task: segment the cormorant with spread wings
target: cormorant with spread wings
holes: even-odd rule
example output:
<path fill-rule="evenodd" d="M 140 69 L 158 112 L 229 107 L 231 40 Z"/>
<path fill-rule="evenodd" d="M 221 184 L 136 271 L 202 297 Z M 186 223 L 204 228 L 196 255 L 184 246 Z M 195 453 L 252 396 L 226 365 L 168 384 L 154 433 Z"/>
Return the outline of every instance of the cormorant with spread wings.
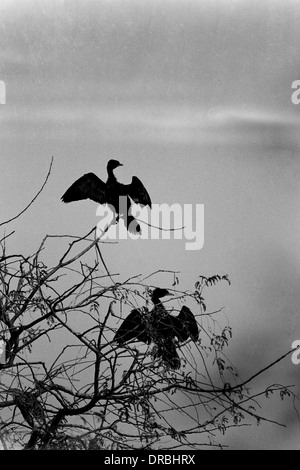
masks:
<path fill-rule="evenodd" d="M 118 182 L 114 174 L 113 170 L 118 167 L 123 165 L 116 160 L 109 160 L 107 167 L 108 179 L 105 183 L 93 173 L 87 173 L 74 182 L 64 194 L 61 199 L 66 203 L 86 199 L 90 199 L 101 204 L 108 204 L 114 208 L 116 217 L 118 216 L 123 217 L 127 228 L 132 234 L 141 233 L 141 227 L 132 215 L 130 210 L 132 205 L 130 198 L 137 204 L 151 207 L 151 199 L 146 189 L 141 181 L 134 175 L 130 184 L 126 185 Z M 126 213 L 123 212 L 126 207 Z"/>
<path fill-rule="evenodd" d="M 160 299 L 166 296 L 171 295 L 168 290 L 160 288 L 155 288 L 151 297 L 154 307 L 150 312 L 143 313 L 141 310 L 137 309 L 132 310 L 122 323 L 115 335 L 114 339 L 120 346 L 132 340 L 137 340 L 149 344 L 153 342 L 156 346 L 155 356 L 160 358 L 172 369 L 178 369 L 180 366 L 180 359 L 177 352 L 175 339 L 177 338 L 178 343 L 183 342 L 190 338 L 194 341 L 197 341 L 199 334 L 199 329 L 195 317 L 189 308 L 185 306 L 182 307 L 180 312 L 176 317 L 168 313 Z"/>

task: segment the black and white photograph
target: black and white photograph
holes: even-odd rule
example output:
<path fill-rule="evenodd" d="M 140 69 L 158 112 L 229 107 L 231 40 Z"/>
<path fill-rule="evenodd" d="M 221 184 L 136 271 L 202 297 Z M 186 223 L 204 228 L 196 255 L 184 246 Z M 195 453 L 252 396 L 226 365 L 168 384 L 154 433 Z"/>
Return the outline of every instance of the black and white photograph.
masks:
<path fill-rule="evenodd" d="M 300 450 L 300 2 L 296 0 L 1 0 L 0 5 L 0 384 L 0 450 L 98 451 L 99 465 L 199 465 L 201 450 Z"/>

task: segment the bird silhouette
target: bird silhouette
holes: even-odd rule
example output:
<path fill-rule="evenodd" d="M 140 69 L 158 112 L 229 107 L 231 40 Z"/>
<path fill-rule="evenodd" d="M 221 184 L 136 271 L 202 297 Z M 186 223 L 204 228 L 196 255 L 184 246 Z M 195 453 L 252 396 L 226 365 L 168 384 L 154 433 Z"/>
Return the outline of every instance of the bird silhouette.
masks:
<path fill-rule="evenodd" d="M 168 290 L 161 288 L 155 288 L 152 294 L 151 299 L 154 306 L 152 311 L 136 309 L 132 310 L 122 323 L 115 335 L 114 339 L 120 346 L 132 340 L 137 340 L 149 344 L 152 342 L 155 344 L 154 353 L 155 357 L 161 358 L 171 369 L 178 369 L 180 366 L 180 360 L 176 348 L 176 339 L 178 343 L 183 342 L 190 338 L 194 341 L 197 341 L 199 334 L 198 326 L 195 318 L 189 307 L 183 306 L 178 316 L 174 316 L 168 313 L 161 300 L 164 297 L 172 295 Z"/>
<path fill-rule="evenodd" d="M 114 170 L 118 167 L 123 166 L 118 160 L 109 160 L 107 167 L 108 177 L 106 183 L 104 182 L 93 173 L 89 173 L 85 174 L 73 183 L 67 190 L 61 198 L 63 202 L 68 203 L 86 199 L 90 199 L 101 204 L 109 204 L 115 213 L 116 219 L 119 216 L 123 218 L 128 231 L 134 234 L 141 233 L 141 227 L 131 213 L 132 204 L 131 199 L 137 204 L 151 207 L 152 203 L 149 195 L 141 180 L 134 175 L 130 184 L 126 185 L 118 182 L 114 174 Z"/>

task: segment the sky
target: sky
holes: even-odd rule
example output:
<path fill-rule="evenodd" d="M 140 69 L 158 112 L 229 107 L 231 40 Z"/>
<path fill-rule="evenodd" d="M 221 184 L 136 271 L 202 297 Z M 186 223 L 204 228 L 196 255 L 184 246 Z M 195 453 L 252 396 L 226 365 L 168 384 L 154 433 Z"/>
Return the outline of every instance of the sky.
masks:
<path fill-rule="evenodd" d="M 254 365 L 266 365 L 289 349 L 294 340 L 300 339 L 299 294 L 300 260 L 299 228 L 300 224 L 300 106 L 292 103 L 292 83 L 300 78 L 299 44 L 300 3 L 295 0 L 147 0 L 73 0 L 2 0 L 0 6 L 0 78 L 6 85 L 6 104 L 0 104 L 1 192 L 0 209 L 3 222 L 16 214 L 30 201 L 42 184 L 53 155 L 54 161 L 50 178 L 43 192 L 22 218 L 6 226 L 6 232 L 16 231 L 10 239 L 10 248 L 33 254 L 45 234 L 85 234 L 96 222 L 96 204 L 88 201 L 67 205 L 61 204 L 60 197 L 73 181 L 90 170 L 105 180 L 107 160 L 117 158 L 124 166 L 115 171 L 119 180 L 128 184 L 134 174 L 142 180 L 155 204 L 204 204 L 204 247 L 197 251 L 186 251 L 185 240 L 121 240 L 118 244 L 106 245 L 103 254 L 113 272 L 120 272 L 123 276 L 141 273 L 145 275 L 160 269 L 180 271 L 181 288 L 191 289 L 198 275 L 229 274 L 232 286 L 219 286 L 208 292 L 208 303 L 211 310 L 224 305 L 234 332 L 231 356 L 244 375 L 251 373 Z M 290 404 L 269 411 L 289 422 L 287 430 L 262 427 L 261 435 L 256 429 L 232 433 L 228 439 L 234 448 L 299 448 L 299 427 Z M 287 360 L 273 370 L 270 380 L 294 384 L 300 394 L 300 369 Z M 46 255 L 53 264 L 58 257 L 57 248 L 50 247 Z M 165 276 L 160 281 L 170 285 L 172 279 Z"/>

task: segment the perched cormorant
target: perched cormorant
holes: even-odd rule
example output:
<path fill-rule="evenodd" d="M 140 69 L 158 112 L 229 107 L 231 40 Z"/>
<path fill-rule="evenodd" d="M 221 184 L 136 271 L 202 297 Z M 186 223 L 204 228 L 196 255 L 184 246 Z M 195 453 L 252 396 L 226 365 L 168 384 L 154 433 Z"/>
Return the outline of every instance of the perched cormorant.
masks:
<path fill-rule="evenodd" d="M 190 337 L 193 341 L 197 341 L 199 334 L 198 326 L 194 316 L 190 309 L 185 306 L 182 307 L 180 312 L 177 317 L 174 316 L 168 313 L 160 299 L 168 295 L 173 295 L 165 289 L 157 288 L 153 291 L 151 299 L 154 305 L 154 308 L 151 312 L 152 321 L 156 329 L 160 331 L 161 334 L 165 334 L 174 338 L 175 336 L 181 342 L 185 341 Z"/>
<path fill-rule="evenodd" d="M 188 307 L 183 306 L 178 316 L 176 317 L 168 313 L 160 299 L 171 294 L 166 289 L 156 288 L 153 292 L 151 297 L 154 307 L 150 312 L 144 313 L 137 309 L 132 310 L 131 312 L 122 323 L 114 338 L 120 345 L 134 339 L 149 344 L 153 342 L 156 346 L 155 356 L 159 357 L 173 369 L 178 369 L 180 366 L 180 360 L 177 352 L 175 338 L 179 342 L 186 341 L 189 337 L 195 342 L 199 336 L 199 329 L 195 317 Z"/>
<path fill-rule="evenodd" d="M 125 319 L 115 334 L 114 341 L 116 341 L 121 345 L 122 345 L 131 340 L 136 339 L 150 345 L 153 335 L 151 334 L 152 324 L 152 311 L 150 312 L 144 307 L 144 313 L 139 309 L 133 309 L 130 313 Z M 166 289 L 156 288 L 152 294 L 151 300 L 155 306 L 162 305 L 159 299 L 167 295 L 171 295 Z"/>
<path fill-rule="evenodd" d="M 116 217 L 119 215 L 123 217 L 126 223 L 127 228 L 132 234 L 141 233 L 141 227 L 130 213 L 131 205 L 130 197 L 136 204 L 151 207 L 151 200 L 149 195 L 142 182 L 134 175 L 130 184 L 126 185 L 119 183 L 114 175 L 113 170 L 118 167 L 123 165 L 119 162 L 115 160 L 109 160 L 107 167 L 108 179 L 105 183 L 93 173 L 87 173 L 74 182 L 64 194 L 61 199 L 66 203 L 86 199 L 90 199 L 101 204 L 108 204 L 114 208 Z M 127 213 L 125 215 L 123 210 L 126 209 Z M 121 204 L 127 207 L 121 207 Z"/>

